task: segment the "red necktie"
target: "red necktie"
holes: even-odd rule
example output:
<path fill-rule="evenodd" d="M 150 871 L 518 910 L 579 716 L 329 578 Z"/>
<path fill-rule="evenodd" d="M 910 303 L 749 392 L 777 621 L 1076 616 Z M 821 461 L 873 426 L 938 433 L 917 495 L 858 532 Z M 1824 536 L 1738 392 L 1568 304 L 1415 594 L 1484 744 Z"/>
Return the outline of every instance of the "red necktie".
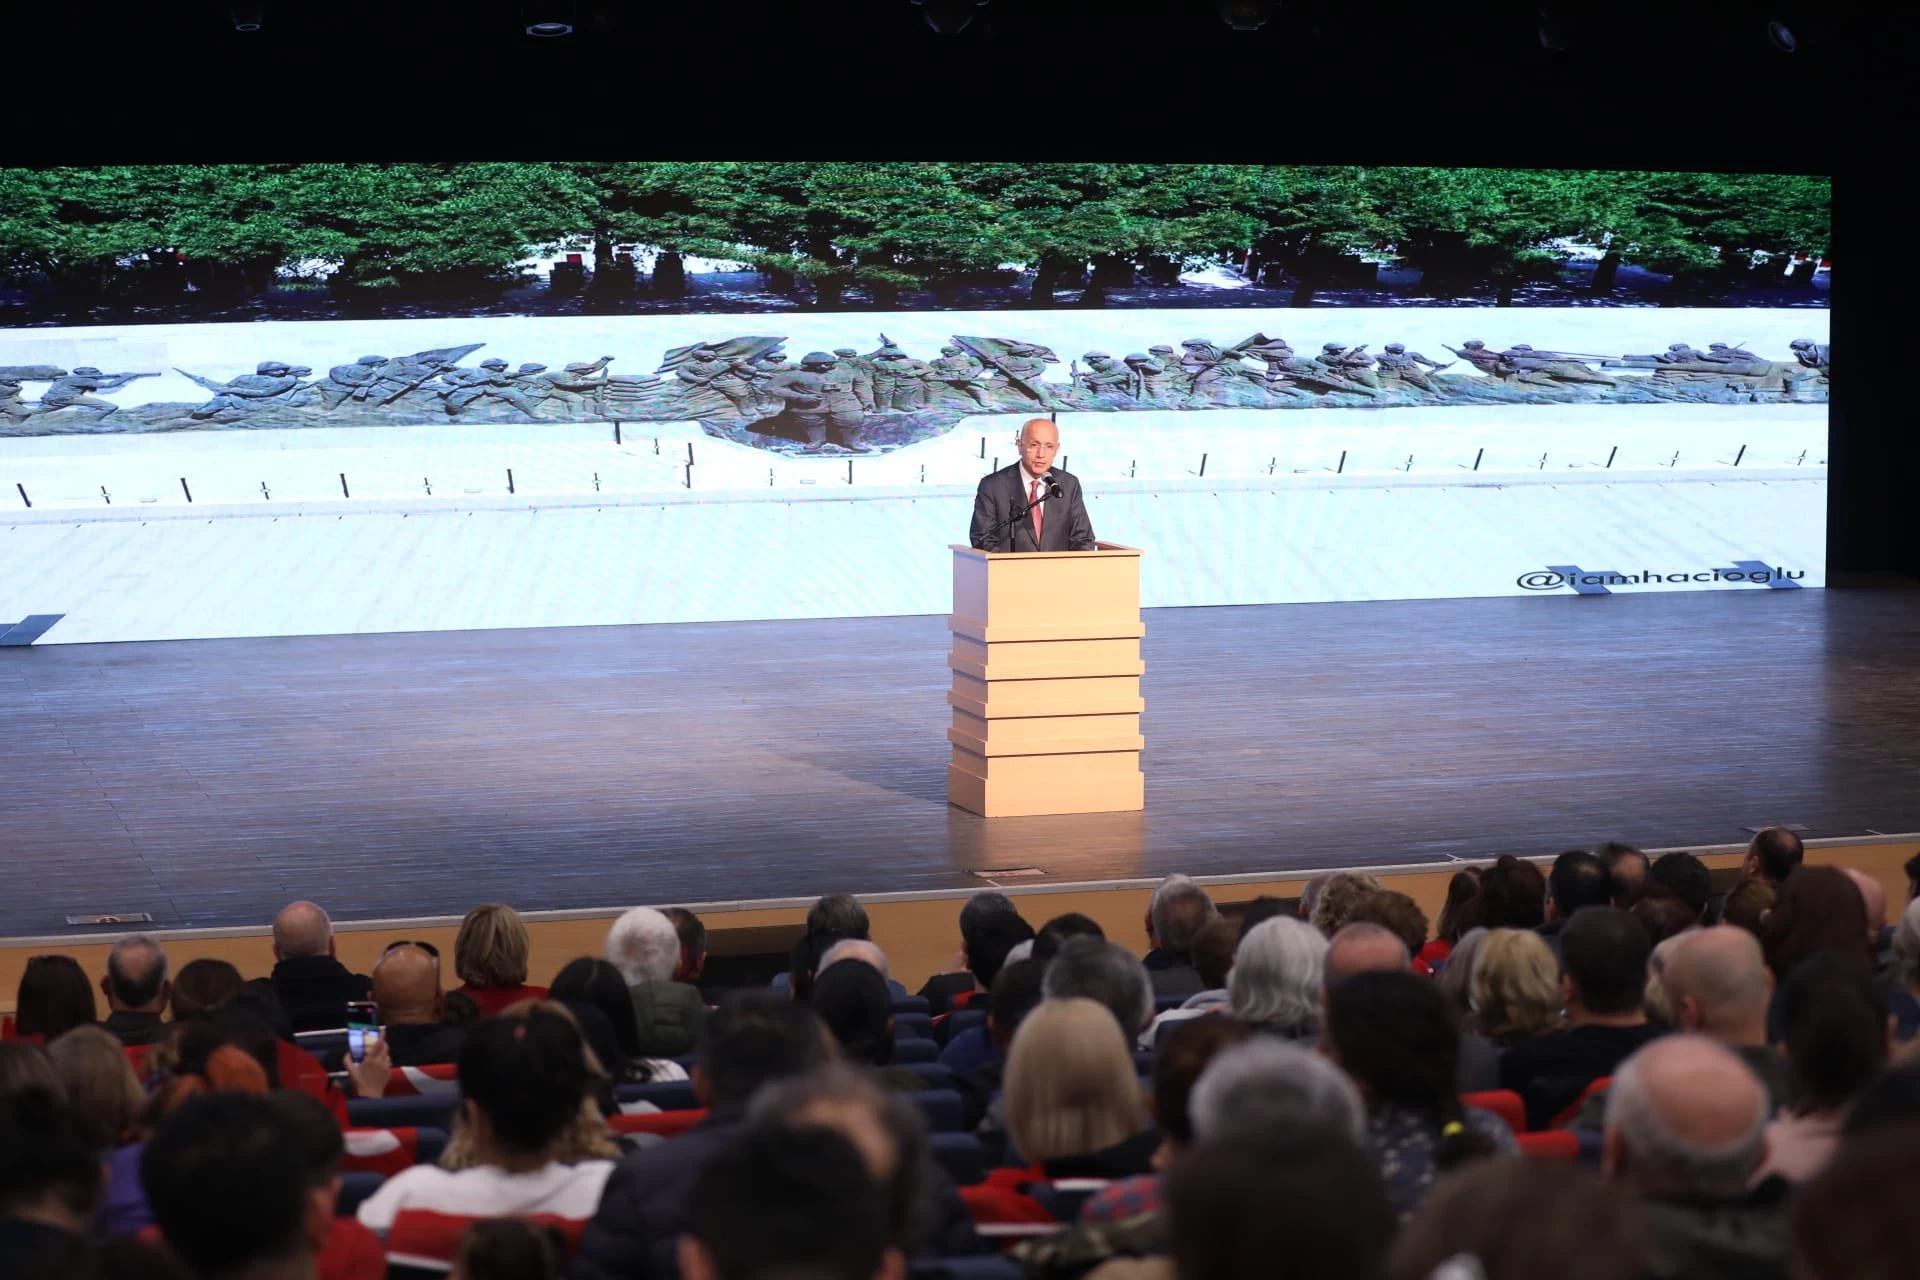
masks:
<path fill-rule="evenodd" d="M 1041 546 L 1041 542 L 1044 519 L 1041 499 L 1042 481 L 1036 478 L 1032 483 L 1030 498 L 1031 518 L 1036 547 Z"/>

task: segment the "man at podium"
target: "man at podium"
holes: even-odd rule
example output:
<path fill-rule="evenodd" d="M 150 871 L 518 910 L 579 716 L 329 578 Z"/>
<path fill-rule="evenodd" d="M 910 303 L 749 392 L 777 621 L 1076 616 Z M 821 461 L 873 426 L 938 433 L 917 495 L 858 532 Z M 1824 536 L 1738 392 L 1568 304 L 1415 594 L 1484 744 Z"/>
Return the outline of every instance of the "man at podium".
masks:
<path fill-rule="evenodd" d="M 1096 544 L 1077 478 L 1051 466 L 1060 444 L 1057 426 L 1046 417 L 1027 420 L 1016 439 L 1021 461 L 986 475 L 979 484 L 970 533 L 970 546 L 980 550 L 1026 552 L 1041 551 L 1094 550 Z"/>

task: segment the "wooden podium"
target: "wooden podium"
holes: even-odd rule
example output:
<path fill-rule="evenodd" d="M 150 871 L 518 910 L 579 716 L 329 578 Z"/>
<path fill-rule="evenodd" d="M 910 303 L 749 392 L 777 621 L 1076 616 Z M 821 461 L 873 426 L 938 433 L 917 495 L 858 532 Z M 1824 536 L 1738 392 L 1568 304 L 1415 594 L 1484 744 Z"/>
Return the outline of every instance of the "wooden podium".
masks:
<path fill-rule="evenodd" d="M 948 793 L 950 804 L 986 817 L 1143 810 L 1140 725 L 1142 660 L 1138 549 L 1102 542 L 1091 552 L 990 553 L 955 544 L 950 656 L 952 724 Z"/>

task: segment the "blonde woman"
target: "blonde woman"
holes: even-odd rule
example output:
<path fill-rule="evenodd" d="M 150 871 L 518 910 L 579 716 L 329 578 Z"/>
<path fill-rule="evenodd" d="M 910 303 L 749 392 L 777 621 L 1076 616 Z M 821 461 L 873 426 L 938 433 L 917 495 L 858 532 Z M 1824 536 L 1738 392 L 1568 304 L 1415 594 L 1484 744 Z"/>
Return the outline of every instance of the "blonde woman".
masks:
<path fill-rule="evenodd" d="M 65 1095 L 88 1130 L 90 1138 L 108 1166 L 106 1193 L 96 1225 L 105 1235 L 132 1234 L 153 1221 L 139 1177 L 139 1160 L 146 1134 L 141 1120 L 149 1102 L 118 1038 L 98 1025 L 75 1027 L 48 1045 L 47 1056 L 60 1080 Z"/>
<path fill-rule="evenodd" d="M 1039 1165 L 1046 1177 L 1128 1177 L 1150 1172 L 1159 1137 L 1146 1127 L 1142 1091 L 1124 1033 L 1109 1009 L 1085 997 L 1044 1001 L 1022 1021 L 1010 1048 L 1005 1074 L 1005 1104 L 1008 1132 L 1015 1150 L 1026 1162 Z"/>
<path fill-rule="evenodd" d="M 1473 1027 L 1501 1049 L 1563 1030 L 1559 965 L 1547 943 L 1531 930 L 1501 928 L 1490 931 L 1477 947 L 1470 980 Z"/>
<path fill-rule="evenodd" d="M 490 1016 L 519 1001 L 546 997 L 546 987 L 527 985 L 530 941 L 525 925 L 512 907 L 498 903 L 476 906 L 464 917 L 456 938 L 454 968 L 463 985 L 457 990 L 474 1001 L 483 1016 Z"/>

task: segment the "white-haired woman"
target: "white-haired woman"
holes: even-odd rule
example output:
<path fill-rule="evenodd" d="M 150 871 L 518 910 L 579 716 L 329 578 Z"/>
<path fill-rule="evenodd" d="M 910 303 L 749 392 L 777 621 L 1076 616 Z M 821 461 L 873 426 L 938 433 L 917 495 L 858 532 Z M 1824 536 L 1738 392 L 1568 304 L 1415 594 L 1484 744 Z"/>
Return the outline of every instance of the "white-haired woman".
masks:
<path fill-rule="evenodd" d="M 1318 1035 L 1328 939 L 1311 925 L 1292 917 L 1278 916 L 1260 922 L 1240 942 L 1228 980 L 1228 1014 L 1254 1030 L 1292 1040 L 1309 1040 Z"/>

